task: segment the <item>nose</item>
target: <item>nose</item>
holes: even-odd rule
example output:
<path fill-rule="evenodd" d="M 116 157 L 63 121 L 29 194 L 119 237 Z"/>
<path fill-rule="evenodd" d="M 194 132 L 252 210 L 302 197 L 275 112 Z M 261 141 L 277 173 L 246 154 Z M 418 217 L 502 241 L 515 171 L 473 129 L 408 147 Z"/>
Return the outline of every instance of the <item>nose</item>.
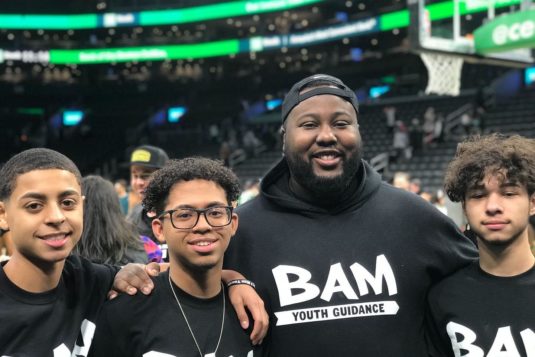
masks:
<path fill-rule="evenodd" d="M 149 180 L 147 180 L 141 177 L 134 177 L 133 180 L 133 185 L 141 186 L 146 184 L 145 183 Z"/>
<path fill-rule="evenodd" d="M 337 138 L 333 130 L 330 125 L 322 125 L 321 127 L 320 125 L 318 136 L 317 134 L 316 140 L 317 144 L 321 146 L 330 146 L 336 143 L 337 142 Z"/>
<path fill-rule="evenodd" d="M 55 204 L 51 204 L 47 211 L 46 222 L 48 224 L 57 225 L 63 223 L 65 220 L 65 216 L 63 211 L 59 205 Z"/>
<path fill-rule="evenodd" d="M 196 224 L 193 229 L 195 231 L 201 232 L 203 231 L 207 231 L 211 230 L 212 226 L 208 223 L 206 216 L 206 212 L 201 212 L 203 213 L 199 213 L 199 217 Z"/>
<path fill-rule="evenodd" d="M 488 214 L 493 215 L 502 212 L 503 208 L 502 208 L 500 195 L 496 194 L 490 194 L 486 202 L 486 210 Z"/>

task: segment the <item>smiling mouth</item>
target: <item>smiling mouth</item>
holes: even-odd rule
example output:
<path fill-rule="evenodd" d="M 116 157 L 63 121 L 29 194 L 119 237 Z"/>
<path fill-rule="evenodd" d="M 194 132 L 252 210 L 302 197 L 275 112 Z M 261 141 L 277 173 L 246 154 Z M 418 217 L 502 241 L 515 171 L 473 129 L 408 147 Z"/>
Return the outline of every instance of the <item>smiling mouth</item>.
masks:
<path fill-rule="evenodd" d="M 315 158 L 324 159 L 332 159 L 340 157 L 341 155 L 339 152 L 335 151 L 324 151 L 316 153 L 315 152 L 312 156 Z"/>
<path fill-rule="evenodd" d="M 319 165 L 325 168 L 334 167 L 338 165 L 340 163 L 342 156 L 339 152 L 333 151 L 326 151 L 322 152 L 316 153 L 312 155 L 313 160 Z"/>
<path fill-rule="evenodd" d="M 202 241 L 198 242 L 192 243 L 193 245 L 198 246 L 208 246 L 214 243 L 210 241 Z"/>
<path fill-rule="evenodd" d="M 65 239 L 71 233 L 57 233 L 55 234 L 51 234 L 43 236 L 40 236 L 39 238 L 46 241 L 59 241 Z"/>
<path fill-rule="evenodd" d="M 71 232 L 67 233 L 63 233 L 51 234 L 39 237 L 45 244 L 53 248 L 61 248 L 65 246 L 65 245 L 68 241 L 71 234 Z"/>

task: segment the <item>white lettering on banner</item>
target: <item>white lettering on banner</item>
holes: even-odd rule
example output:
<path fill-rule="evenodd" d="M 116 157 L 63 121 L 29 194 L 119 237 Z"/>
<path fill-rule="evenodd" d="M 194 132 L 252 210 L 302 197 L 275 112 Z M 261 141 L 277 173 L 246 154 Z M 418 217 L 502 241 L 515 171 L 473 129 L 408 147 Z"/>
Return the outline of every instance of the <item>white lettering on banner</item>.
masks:
<path fill-rule="evenodd" d="M 530 38 L 534 35 L 535 31 L 535 22 L 530 20 L 525 21 L 521 23 L 516 22 L 510 25 L 503 24 L 498 26 L 493 30 L 492 35 L 493 42 L 497 45 L 503 45 L 509 42 L 515 42 L 522 39 L 526 39 Z"/>
<path fill-rule="evenodd" d="M 475 344 L 477 337 L 476 333 L 469 328 L 454 322 L 450 322 L 446 325 L 446 329 L 451 341 L 452 347 L 455 357 L 459 357 L 463 356 L 470 357 L 521 357 L 512 335 L 511 326 L 506 326 L 498 328 L 497 332 L 490 349 L 486 355 L 483 349 Z M 523 344 L 528 357 L 535 357 L 535 334 L 531 329 L 527 328 L 520 332 Z M 461 354 L 464 350 L 469 352 Z"/>
<path fill-rule="evenodd" d="M 276 283 L 281 307 L 311 300 L 320 295 L 320 288 L 316 285 L 310 282 L 312 275 L 309 271 L 301 267 L 286 265 L 280 265 L 271 270 Z M 376 267 L 374 276 L 361 265 L 357 263 L 352 264 L 350 268 L 352 272 L 361 296 L 369 294 L 369 290 L 368 285 L 370 285 L 376 295 L 383 293 L 383 281 L 385 281 L 389 296 L 397 294 L 397 285 L 393 271 L 387 259 L 383 254 L 376 257 Z M 329 274 L 320 298 L 326 301 L 330 301 L 334 293 L 339 292 L 343 293 L 348 300 L 356 300 L 360 297 L 352 287 L 339 262 L 330 266 Z M 294 281 L 290 281 L 290 276 L 294 276 L 298 277 Z"/>
<path fill-rule="evenodd" d="M 311 308 L 278 312 L 274 312 L 277 319 L 276 326 L 290 325 L 303 323 L 323 321 L 372 316 L 387 315 L 396 315 L 399 309 L 397 302 L 393 301 L 376 301 L 378 302 L 349 304 L 324 307 Z"/>

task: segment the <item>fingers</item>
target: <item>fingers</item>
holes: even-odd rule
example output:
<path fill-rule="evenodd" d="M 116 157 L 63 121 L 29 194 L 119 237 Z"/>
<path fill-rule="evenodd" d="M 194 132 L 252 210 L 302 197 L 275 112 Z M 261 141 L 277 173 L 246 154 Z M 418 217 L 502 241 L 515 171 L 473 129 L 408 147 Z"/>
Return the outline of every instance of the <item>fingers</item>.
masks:
<path fill-rule="evenodd" d="M 146 271 L 144 265 L 138 264 L 128 264 L 121 269 L 116 275 L 113 287 L 117 292 L 132 295 L 136 294 L 138 290 L 148 296 L 154 287 L 153 283 Z"/>
<path fill-rule="evenodd" d="M 152 263 L 148 263 L 145 267 L 145 269 L 148 275 L 153 277 L 158 276 L 161 271 L 160 266 L 161 265 L 155 262 L 150 262 Z"/>
<path fill-rule="evenodd" d="M 118 292 L 114 290 L 110 290 L 107 295 L 108 300 L 112 300 L 118 296 Z"/>
<path fill-rule="evenodd" d="M 250 338 L 254 345 L 260 344 L 267 333 L 269 325 L 269 317 L 264 307 L 264 303 L 253 288 L 247 285 L 234 285 L 229 290 L 229 297 L 231 302 L 234 307 L 242 328 L 247 329 L 250 325 L 249 318 L 246 311 L 247 308 L 254 321 L 252 332 Z"/>
<path fill-rule="evenodd" d="M 239 321 L 243 329 L 247 329 L 249 326 L 249 318 L 245 310 L 243 303 L 237 305 L 233 305 Z"/>
<path fill-rule="evenodd" d="M 267 333 L 269 325 L 269 317 L 264 307 L 264 304 L 262 300 L 257 302 L 254 308 L 247 306 L 253 318 L 254 322 L 253 330 L 250 337 L 253 345 L 261 344 L 263 340 Z"/>

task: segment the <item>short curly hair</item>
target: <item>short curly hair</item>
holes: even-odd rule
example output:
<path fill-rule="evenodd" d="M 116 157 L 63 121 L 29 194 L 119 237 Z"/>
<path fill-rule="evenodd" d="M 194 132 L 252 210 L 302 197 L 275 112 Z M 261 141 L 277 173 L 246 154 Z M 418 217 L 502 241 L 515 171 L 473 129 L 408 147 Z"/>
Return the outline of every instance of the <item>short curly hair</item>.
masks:
<path fill-rule="evenodd" d="M 0 169 L 0 201 L 8 200 L 15 188 L 16 181 L 19 176 L 34 170 L 40 170 L 57 169 L 71 172 L 76 178 L 77 182 L 81 185 L 82 178 L 79 170 L 72 160 L 57 151 L 45 148 L 34 148 L 20 152 L 7 161 L 4 166 Z"/>
<path fill-rule="evenodd" d="M 456 154 L 446 170 L 444 185 L 444 191 L 453 202 L 464 202 L 467 191 L 482 180 L 488 174 L 497 174 L 504 179 L 512 180 L 526 186 L 528 194 L 532 195 L 535 191 L 535 139 L 528 138 L 517 135 L 505 135 L 496 133 L 484 136 L 473 136 L 458 145 Z"/>
<path fill-rule="evenodd" d="M 190 157 L 188 158 L 171 160 L 162 168 L 155 173 L 145 191 L 145 195 L 142 203 L 144 208 L 148 211 L 153 211 L 158 215 L 162 213 L 167 203 L 170 191 L 173 185 L 181 181 L 189 181 L 197 179 L 212 181 L 216 183 L 224 189 L 229 206 L 238 199 L 240 192 L 240 186 L 238 178 L 232 170 L 224 166 L 221 161 L 200 157 Z"/>

